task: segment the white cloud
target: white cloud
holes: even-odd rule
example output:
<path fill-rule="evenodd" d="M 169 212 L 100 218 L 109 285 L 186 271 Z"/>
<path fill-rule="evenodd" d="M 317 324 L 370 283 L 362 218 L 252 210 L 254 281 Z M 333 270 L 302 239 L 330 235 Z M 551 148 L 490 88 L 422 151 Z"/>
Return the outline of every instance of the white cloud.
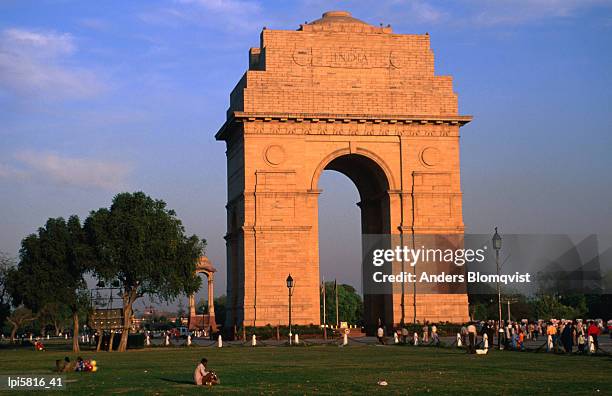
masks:
<path fill-rule="evenodd" d="M 75 50 L 74 41 L 71 35 L 66 33 L 60 34 L 53 32 L 42 33 L 13 28 L 3 30 L 3 42 L 8 43 L 12 50 L 16 52 L 27 52 L 34 48 L 40 56 L 41 53 L 51 55 L 65 53 L 70 53 Z"/>
<path fill-rule="evenodd" d="M 66 66 L 66 61 L 76 50 L 74 39 L 69 33 L 41 32 L 12 28 L 0 31 L 0 90 L 6 90 L 21 96 L 31 97 L 33 96 L 51 99 L 64 98 L 82 98 L 94 96 L 105 90 L 105 86 L 93 72 L 77 67 Z"/>
<path fill-rule="evenodd" d="M 127 185 L 127 179 L 132 170 L 131 166 L 124 163 L 85 158 L 70 157 L 48 152 L 22 151 L 14 155 L 20 168 L 0 163 L 0 178 L 15 179 L 30 179 L 50 181 L 63 185 L 74 186 L 84 188 L 96 188 L 114 191 L 124 189 Z"/>

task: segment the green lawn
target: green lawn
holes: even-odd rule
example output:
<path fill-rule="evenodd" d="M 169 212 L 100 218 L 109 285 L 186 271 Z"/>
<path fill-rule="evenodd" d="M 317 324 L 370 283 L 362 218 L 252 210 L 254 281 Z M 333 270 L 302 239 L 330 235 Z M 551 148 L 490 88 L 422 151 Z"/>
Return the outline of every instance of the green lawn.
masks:
<path fill-rule="evenodd" d="M 342 348 L 332 346 L 290 347 L 232 347 L 219 349 L 213 347 L 159 348 L 121 353 L 102 353 L 82 352 L 83 358 L 96 358 L 100 370 L 96 373 L 71 373 L 67 375 L 67 393 L 101 395 L 116 394 L 197 394 L 210 391 L 191 385 L 193 369 L 201 357 L 208 357 L 210 366 L 220 375 L 222 384 L 210 390 L 215 393 L 276 394 L 364 394 L 377 393 L 406 394 L 516 394 L 520 391 L 525 394 L 612 394 L 612 357 L 568 356 L 528 352 L 493 352 L 486 356 L 468 355 L 459 350 L 421 347 L 389 346 L 383 347 L 361 345 Z M 0 350 L 0 374 L 50 373 L 55 361 L 67 355 L 74 359 L 75 354 L 59 351 L 36 352 L 26 349 L 13 350 L 4 348 Z M 378 379 L 385 379 L 390 384 L 384 388 L 376 384 Z"/>

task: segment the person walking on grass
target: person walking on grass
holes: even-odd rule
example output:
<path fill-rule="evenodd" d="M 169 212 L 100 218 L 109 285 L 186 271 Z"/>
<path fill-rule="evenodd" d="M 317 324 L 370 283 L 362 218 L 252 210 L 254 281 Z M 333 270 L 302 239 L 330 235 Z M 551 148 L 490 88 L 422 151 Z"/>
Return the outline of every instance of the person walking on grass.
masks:
<path fill-rule="evenodd" d="M 549 336 L 550 340 L 551 341 L 547 341 L 547 350 L 549 351 L 553 349 L 556 344 L 557 332 L 557 328 L 551 323 L 549 323 L 546 328 L 546 333 L 548 338 Z"/>
<path fill-rule="evenodd" d="M 381 326 L 379 326 L 377 330 L 377 337 L 378 341 L 381 345 L 385 345 L 385 332 L 383 327 Z"/>
<path fill-rule="evenodd" d="M 477 333 L 477 329 L 473 322 L 470 322 L 467 327 L 468 337 L 468 353 L 473 354 L 477 353 L 476 352 Z"/>
<path fill-rule="evenodd" d="M 438 346 L 440 341 L 439 338 L 439 336 L 437 332 L 437 326 L 434 324 L 431 329 L 432 337 L 432 343 L 436 346 Z"/>
<path fill-rule="evenodd" d="M 563 328 L 561 332 L 561 342 L 566 353 L 571 353 L 573 348 L 573 340 L 572 327 L 573 329 L 571 322 L 567 322 Z"/>
<path fill-rule="evenodd" d="M 401 330 L 401 339 L 403 344 L 406 344 L 408 341 L 408 337 L 409 333 L 407 328 L 404 325 Z"/>
<path fill-rule="evenodd" d="M 521 330 L 520 329 L 518 336 L 518 348 L 520 351 L 524 351 L 525 350 L 524 343 L 525 339 L 525 335 L 526 333 Z"/>
<path fill-rule="evenodd" d="M 489 342 L 492 343 L 494 342 L 495 332 L 495 324 L 491 321 L 489 321 L 487 331 L 486 333 L 488 338 Z M 493 344 L 489 345 L 492 346 L 492 345 Z"/>
<path fill-rule="evenodd" d="M 587 335 L 592 337 L 595 350 L 596 353 L 599 348 L 598 339 L 598 337 L 600 333 L 600 329 L 598 325 L 593 321 L 591 321 L 588 327 L 587 334 Z"/>
<path fill-rule="evenodd" d="M 463 345 L 468 345 L 468 337 L 467 326 L 464 324 L 460 329 L 460 333 L 461 341 Z"/>
<path fill-rule="evenodd" d="M 518 344 L 518 334 L 515 329 L 516 328 L 512 328 L 511 331 L 511 346 L 512 350 L 517 350 Z"/>

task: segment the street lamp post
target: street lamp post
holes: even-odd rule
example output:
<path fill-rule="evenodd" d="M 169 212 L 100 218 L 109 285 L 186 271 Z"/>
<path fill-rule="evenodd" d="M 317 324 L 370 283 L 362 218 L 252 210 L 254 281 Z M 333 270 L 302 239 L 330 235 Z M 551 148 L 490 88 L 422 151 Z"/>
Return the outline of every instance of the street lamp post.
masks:
<path fill-rule="evenodd" d="M 511 299 L 507 299 L 508 315 L 508 323 L 510 323 L 511 319 L 511 314 L 510 309 L 511 309 L 510 307 L 512 302 Z"/>
<path fill-rule="evenodd" d="M 292 323 L 291 318 L 292 310 L 291 301 L 294 284 L 293 278 L 292 278 L 290 274 L 289 274 L 286 280 L 288 291 L 288 295 L 289 309 L 288 313 L 289 327 L 289 345 L 292 345 Z"/>
<path fill-rule="evenodd" d="M 511 304 L 519 302 L 519 299 L 517 298 L 512 298 L 508 297 L 504 299 L 503 302 L 507 303 L 508 313 L 508 323 L 510 323 L 511 319 Z"/>
<path fill-rule="evenodd" d="M 502 246 L 502 237 L 498 234 L 497 227 L 495 227 L 495 232 L 493 236 L 492 241 L 493 247 L 496 253 L 496 263 L 498 279 L 497 283 L 498 305 L 498 348 L 501 349 L 501 334 L 503 330 L 502 327 L 502 320 L 501 297 L 501 290 L 499 280 L 500 271 L 499 260 L 499 252 Z"/>

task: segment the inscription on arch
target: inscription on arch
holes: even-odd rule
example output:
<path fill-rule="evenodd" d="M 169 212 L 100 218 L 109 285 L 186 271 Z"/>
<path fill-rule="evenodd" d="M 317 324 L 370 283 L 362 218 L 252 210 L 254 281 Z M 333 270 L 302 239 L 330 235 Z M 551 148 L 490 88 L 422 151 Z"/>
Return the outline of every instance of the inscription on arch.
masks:
<path fill-rule="evenodd" d="M 370 49 L 347 47 L 336 47 L 332 48 L 296 48 L 292 54 L 292 58 L 295 63 L 300 66 L 326 67 L 337 68 L 387 68 L 391 67 L 396 68 L 401 68 L 401 60 L 397 53 Z"/>

